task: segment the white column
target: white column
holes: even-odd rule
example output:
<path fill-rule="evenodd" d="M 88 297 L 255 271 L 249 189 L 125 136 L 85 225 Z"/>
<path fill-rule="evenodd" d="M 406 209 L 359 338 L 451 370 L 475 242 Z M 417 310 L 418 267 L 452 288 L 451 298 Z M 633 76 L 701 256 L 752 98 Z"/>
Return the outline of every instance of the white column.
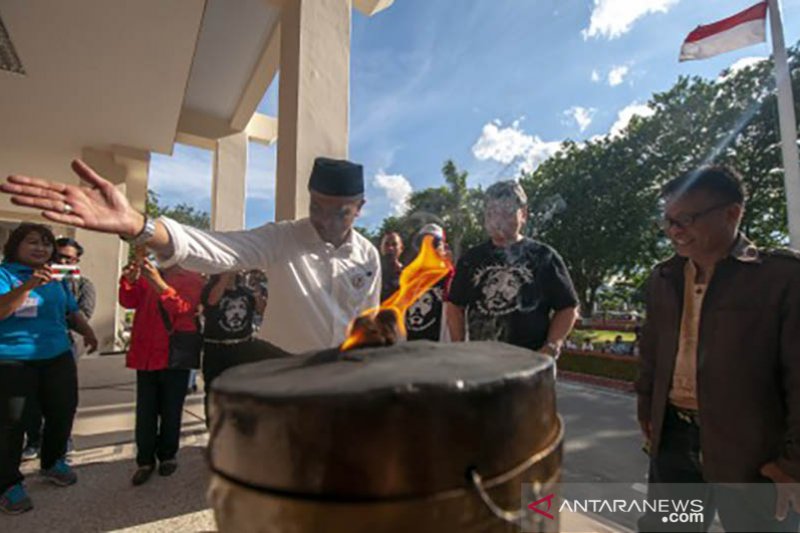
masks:
<path fill-rule="evenodd" d="M 307 182 L 315 156 L 342 158 L 347 156 L 348 134 L 350 41 L 352 0 L 296 0 L 284 3 L 281 21 L 281 44 L 276 195 L 276 220 L 300 218 L 308 214 Z"/>
<path fill-rule="evenodd" d="M 212 182 L 212 204 L 211 223 L 214 230 L 226 231 L 243 229 L 245 218 L 245 202 L 246 176 L 248 156 L 248 135 L 243 132 L 222 138 L 217 141 L 214 157 L 214 168 Z"/>

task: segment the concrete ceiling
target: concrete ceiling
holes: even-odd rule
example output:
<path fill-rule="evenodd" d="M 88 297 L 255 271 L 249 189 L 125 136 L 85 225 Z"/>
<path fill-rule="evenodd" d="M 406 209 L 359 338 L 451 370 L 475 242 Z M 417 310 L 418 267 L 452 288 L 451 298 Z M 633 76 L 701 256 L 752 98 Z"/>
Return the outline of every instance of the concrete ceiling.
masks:
<path fill-rule="evenodd" d="M 0 70 L 0 178 L 12 172 L 73 181 L 68 162 L 86 148 L 126 147 L 145 152 L 171 153 L 179 130 L 186 137 L 214 139 L 245 128 L 278 68 L 281 5 L 288 0 L 0 0 L 0 14 L 25 74 Z M 354 0 L 354 7 L 369 16 L 389 6 L 394 0 Z M 9 207 L 7 198 L 0 195 L 0 211 Z"/>
<path fill-rule="evenodd" d="M 208 0 L 207 7 L 186 93 L 184 109 L 228 120 L 232 118 L 261 55 L 280 17 L 280 9 L 264 0 Z"/>
<path fill-rule="evenodd" d="M 102 147 L 117 144 L 145 150 L 171 151 L 205 6 L 204 0 L 165 1 L 161 0 L 118 1 L 114 0 L 0 0 L 0 13 L 26 72 L 24 76 L 0 71 L 0 118 L 0 145 L 4 151 L 16 148 L 33 153 L 39 150 L 78 152 L 84 146 Z"/>

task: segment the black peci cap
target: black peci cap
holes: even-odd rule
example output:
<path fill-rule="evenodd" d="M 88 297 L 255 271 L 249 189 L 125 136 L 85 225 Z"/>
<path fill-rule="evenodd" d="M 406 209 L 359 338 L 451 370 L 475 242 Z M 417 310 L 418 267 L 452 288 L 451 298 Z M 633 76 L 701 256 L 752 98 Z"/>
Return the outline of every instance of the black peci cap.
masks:
<path fill-rule="evenodd" d="M 309 190 L 332 196 L 350 197 L 364 194 L 363 166 L 349 161 L 319 157 L 315 159 L 308 186 Z"/>

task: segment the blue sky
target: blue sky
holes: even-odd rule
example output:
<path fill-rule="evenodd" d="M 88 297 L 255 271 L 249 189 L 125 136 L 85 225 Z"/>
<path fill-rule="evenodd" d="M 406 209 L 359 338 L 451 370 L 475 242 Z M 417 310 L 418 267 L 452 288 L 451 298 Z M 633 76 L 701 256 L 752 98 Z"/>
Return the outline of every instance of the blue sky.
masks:
<path fill-rule="evenodd" d="M 351 64 L 350 159 L 364 164 L 367 183 L 367 204 L 359 224 L 374 227 L 389 213 L 401 213 L 404 200 L 412 191 L 442 184 L 440 168 L 448 157 L 469 172 L 471 184 L 486 184 L 516 175 L 520 168 L 532 168 L 566 139 L 581 140 L 608 133 L 625 124 L 632 114 L 646 112 L 645 103 L 654 92 L 666 90 L 682 75 L 717 77 L 724 68 L 770 54 L 768 42 L 706 60 L 677 63 L 681 42 L 695 26 L 724 18 L 754 4 L 753 0 L 396 0 L 391 8 L 371 18 L 353 13 Z M 178 145 L 172 157 L 154 155 L 151 167 L 151 185 L 166 203 L 184 202 L 209 210 L 212 153 Z M 275 148 L 252 144 L 248 172 L 246 227 L 252 227 L 274 219 Z M 782 0 L 786 41 L 791 45 L 800 40 L 800 0 Z M 274 116 L 277 111 L 277 86 L 274 82 L 258 109 Z"/>

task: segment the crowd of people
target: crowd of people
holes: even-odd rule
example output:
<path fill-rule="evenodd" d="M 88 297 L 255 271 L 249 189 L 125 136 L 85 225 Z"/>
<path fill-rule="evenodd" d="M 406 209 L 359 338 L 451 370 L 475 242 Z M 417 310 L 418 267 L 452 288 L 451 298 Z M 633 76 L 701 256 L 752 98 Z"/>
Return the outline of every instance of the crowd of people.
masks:
<path fill-rule="evenodd" d="M 11 514 L 27 511 L 33 506 L 21 485 L 20 462 L 40 458 L 43 478 L 64 487 L 78 480 L 67 459 L 73 447 L 70 434 L 78 399 L 76 362 L 80 355 L 97 349 L 97 341 L 88 323 L 94 311 L 97 295 L 93 284 L 77 267 L 85 249 L 70 237 L 56 238 L 45 225 L 23 223 L 12 232 L 3 250 L 4 261 L 0 267 L 0 376 L 2 403 L 14 403 L 17 407 L 2 410 L 2 437 L 0 441 L 0 485 L 9 486 L 0 500 L 0 508 Z M 173 266 L 159 269 L 141 248 L 124 268 L 119 287 L 119 305 L 135 311 L 132 335 L 125 366 L 136 371 L 136 422 L 137 468 L 131 480 L 135 486 L 146 482 L 158 466 L 158 474 L 168 476 L 175 472 L 182 415 L 190 374 L 200 367 L 202 351 L 204 383 L 209 384 L 231 363 L 216 350 L 220 345 L 236 349 L 231 344 L 248 342 L 260 324 L 267 302 L 266 277 L 259 271 L 219 274 L 206 281 L 205 276 Z M 22 443 L 19 455 L 17 441 Z"/>
<path fill-rule="evenodd" d="M 724 167 L 705 167 L 675 178 L 664 188 L 662 228 L 675 249 L 675 256 L 655 267 L 646 287 L 647 321 L 636 344 L 642 369 L 636 384 L 639 423 L 650 453 L 649 496 L 664 498 L 675 496 L 664 483 L 692 483 L 710 518 L 717 511 L 725 527 L 789 531 L 797 529 L 800 490 L 800 255 L 791 251 L 758 249 L 740 230 L 746 199 L 738 174 Z M 200 351 L 206 352 L 202 367 L 207 384 L 228 367 L 257 358 L 264 341 L 291 355 L 336 347 L 345 339 L 348 323 L 397 289 L 404 245 L 400 234 L 384 234 L 379 251 L 352 227 L 365 202 L 363 168 L 348 161 L 317 158 L 309 180 L 309 217 L 236 232 L 208 232 L 185 226 L 167 218 L 152 220 L 132 209 L 123 194 L 79 160 L 72 166 L 88 187 L 58 184 L 37 178 L 11 176 L 2 188 L 17 204 L 37 208 L 50 220 L 119 235 L 134 246 L 147 246 L 157 257 L 159 269 L 145 257 L 127 267 L 120 283 L 120 303 L 137 309 L 128 365 L 137 370 L 137 465 L 133 484 L 145 483 L 156 469 L 164 476 L 175 472 L 180 413 L 191 368 L 198 368 Z M 523 235 L 528 215 L 527 197 L 518 183 L 504 180 L 485 190 L 484 218 L 487 240 L 458 257 L 454 270 L 407 311 L 408 338 L 441 341 L 501 341 L 558 357 L 578 317 L 578 299 L 565 263 L 553 248 Z M 78 307 L 66 291 L 48 283 L 48 238 L 36 234 L 27 254 L 6 254 L 0 294 L 0 346 L 16 346 L 11 357 L 0 351 L 3 415 L 1 434 L 0 510 L 18 511 L 31 505 L 18 473 L 22 426 L 7 407 L 12 399 L 39 396 L 45 421 L 42 466 L 44 475 L 59 481 L 76 481 L 63 460 L 74 407 L 55 409 L 49 398 L 57 390 L 74 395 L 75 372 L 64 325 Z M 30 311 L 29 293 L 47 288 L 59 311 L 47 314 L 64 330 L 58 345 L 40 353 L 15 337 L 18 326 L 5 324 Z M 271 284 L 270 305 L 256 339 L 252 325 L 258 304 L 244 292 L 240 271 L 262 270 Z M 412 238 L 412 250 L 428 235 L 442 256 L 450 254 L 442 227 L 428 223 Z M 743 483 L 772 482 L 777 490 L 771 502 L 753 501 Z M 654 514 L 645 514 L 640 525 L 647 531 L 664 527 Z M 629 345 L 619 337 L 604 349 L 619 354 Z M 82 321 L 74 325 L 91 346 L 93 337 Z M 196 311 L 202 303 L 205 338 L 198 331 Z M 204 288 L 198 273 L 213 275 Z M 48 416 L 62 421 L 48 430 Z M 148 332 L 145 339 L 136 340 L 139 327 Z M 30 386 L 16 376 L 31 374 Z M 41 387 L 46 378 L 56 385 Z"/>

